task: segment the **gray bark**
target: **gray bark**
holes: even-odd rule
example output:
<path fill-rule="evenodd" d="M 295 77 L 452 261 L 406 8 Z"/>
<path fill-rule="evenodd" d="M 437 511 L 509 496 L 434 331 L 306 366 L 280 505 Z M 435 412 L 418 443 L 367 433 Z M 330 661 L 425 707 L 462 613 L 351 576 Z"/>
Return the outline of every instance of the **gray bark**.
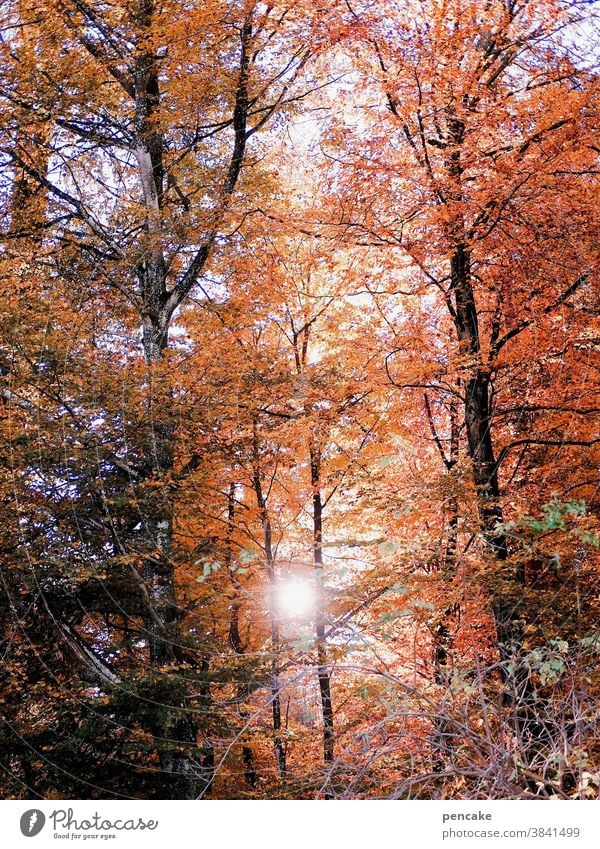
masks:
<path fill-rule="evenodd" d="M 172 397 L 165 377 L 158 366 L 168 343 L 169 324 L 172 313 L 167 306 L 167 269 L 162 244 L 162 224 L 161 219 L 164 190 L 163 140 L 157 116 L 160 99 L 158 63 L 156 57 L 146 45 L 152 26 L 154 7 L 152 0 L 140 0 L 137 11 L 140 45 L 133 61 L 132 77 L 135 106 L 135 154 L 145 210 L 145 230 L 146 250 L 137 270 L 141 288 L 143 347 L 148 369 L 148 416 L 144 465 L 146 476 L 141 492 L 146 551 L 143 557 L 141 576 L 147 591 L 145 626 L 148 637 L 150 664 L 156 675 L 161 676 L 161 668 L 175 660 L 181 640 L 172 556 L 173 516 L 172 494 L 165 480 L 173 468 L 175 435 L 172 420 Z M 207 787 L 207 773 L 196 760 L 197 730 L 193 716 L 185 703 L 164 706 L 156 732 L 156 742 L 161 768 L 168 778 L 165 797 L 196 799 Z"/>

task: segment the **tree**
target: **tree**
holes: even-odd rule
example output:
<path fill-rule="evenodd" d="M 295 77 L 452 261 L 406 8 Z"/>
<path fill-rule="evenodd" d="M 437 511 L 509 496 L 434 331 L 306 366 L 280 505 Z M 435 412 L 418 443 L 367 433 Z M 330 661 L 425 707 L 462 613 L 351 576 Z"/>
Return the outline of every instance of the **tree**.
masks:
<path fill-rule="evenodd" d="M 31 91 L 32 75 L 19 75 L 18 58 L 9 40 L 3 52 L 9 71 L 2 94 L 5 104 L 27 120 L 33 113 L 44 127 L 54 126 L 51 171 L 47 171 L 49 136 L 34 132 L 23 142 L 12 143 L 8 124 L 2 149 L 19 174 L 15 190 L 50 197 L 46 238 L 53 243 L 58 275 L 90 275 L 98 290 L 119 292 L 114 303 L 140 325 L 147 370 L 144 378 L 147 408 L 139 465 L 129 468 L 140 502 L 145 552 L 141 553 L 139 543 L 126 541 L 123 553 L 142 554 L 139 569 L 151 665 L 157 670 L 174 660 L 181 640 L 172 558 L 173 505 L 169 489 L 174 459 L 174 433 L 168 367 L 162 362 L 174 313 L 195 287 L 212 254 L 232 250 L 244 205 L 234 199 L 251 137 L 263 129 L 281 107 L 295 100 L 294 84 L 309 55 L 307 33 L 311 21 L 299 14 L 301 7 L 284 12 L 250 3 L 241 9 L 225 3 L 198 11 L 175 3 L 168 7 L 145 1 L 107 9 L 94 3 L 50 4 L 44 15 L 53 45 L 58 45 L 58 60 L 53 63 L 54 51 L 45 57 L 35 100 Z M 173 738 L 194 747 L 196 734 L 190 717 L 165 712 L 164 725 L 156 730 L 162 768 L 174 776 L 174 793 L 195 796 L 203 781 L 196 778 L 193 760 L 173 747 Z M 31 14 L 21 22 L 24 33 L 38 24 Z M 253 180 L 249 179 L 240 197 L 253 195 Z M 212 52 L 210 66 L 200 57 Z"/>
<path fill-rule="evenodd" d="M 589 195 L 597 157 L 590 120 L 597 97 L 597 81 L 586 56 L 573 54 L 570 31 L 582 15 L 578 5 L 548 2 L 522 5 L 499 2 L 482 9 L 476 4 L 431 2 L 399 10 L 363 8 L 361 4 L 347 4 L 348 26 L 364 53 L 369 133 L 352 136 L 352 128 L 337 129 L 332 148 L 344 147 L 340 168 L 353 182 L 356 201 L 341 208 L 337 223 L 356 239 L 386 251 L 388 264 L 408 261 L 405 277 L 414 276 L 416 297 L 431 288 L 443 300 L 454 332 L 455 346 L 430 387 L 450 398 L 460 379 L 465 435 L 483 538 L 502 578 L 489 582 L 501 654 L 506 664 L 521 648 L 519 597 L 524 576 L 522 565 L 501 566 L 509 557 L 498 470 L 511 448 L 496 449 L 494 400 L 511 379 L 507 349 L 520 334 L 537 329 L 538 350 L 550 341 L 544 330 L 587 284 L 597 261 L 588 241 Z M 596 441 L 567 431 L 546 438 L 542 427 L 517 445 L 553 444 L 592 447 Z M 407 386 L 396 374 L 390 354 L 389 379 L 398 386 Z M 384 98 L 379 109 L 370 108 L 378 86 Z"/>

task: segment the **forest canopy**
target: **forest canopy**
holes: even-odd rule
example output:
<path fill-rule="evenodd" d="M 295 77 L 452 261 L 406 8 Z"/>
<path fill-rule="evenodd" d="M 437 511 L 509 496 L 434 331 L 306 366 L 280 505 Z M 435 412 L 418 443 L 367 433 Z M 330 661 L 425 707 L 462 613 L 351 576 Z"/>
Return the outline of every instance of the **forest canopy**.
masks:
<path fill-rule="evenodd" d="M 0 797 L 7 799 L 313 799 L 587 799 L 599 796 L 600 500 L 598 216 L 598 8 L 585 0 L 294 0 L 280 3 L 222 0 L 4 0 L 0 5 L 0 670 Z"/>

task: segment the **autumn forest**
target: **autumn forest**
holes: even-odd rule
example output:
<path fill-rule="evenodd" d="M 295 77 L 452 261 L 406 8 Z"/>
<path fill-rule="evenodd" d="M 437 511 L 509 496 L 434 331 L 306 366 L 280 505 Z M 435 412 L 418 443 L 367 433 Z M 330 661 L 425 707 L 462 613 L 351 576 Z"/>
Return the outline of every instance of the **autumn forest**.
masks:
<path fill-rule="evenodd" d="M 578 0 L 0 0 L 0 798 L 9 799 L 590 799 L 600 796 L 600 500 L 598 210 L 600 69 L 598 5 Z"/>

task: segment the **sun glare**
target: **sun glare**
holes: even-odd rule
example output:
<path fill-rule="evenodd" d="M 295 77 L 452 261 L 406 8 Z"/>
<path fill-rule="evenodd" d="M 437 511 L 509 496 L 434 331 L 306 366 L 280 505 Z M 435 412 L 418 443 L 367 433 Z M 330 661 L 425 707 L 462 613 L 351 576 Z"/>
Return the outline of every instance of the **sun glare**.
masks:
<path fill-rule="evenodd" d="M 311 583 L 307 580 L 295 579 L 284 580 L 279 586 L 277 593 L 277 599 L 281 613 L 290 618 L 306 616 L 314 607 L 314 591 Z"/>

